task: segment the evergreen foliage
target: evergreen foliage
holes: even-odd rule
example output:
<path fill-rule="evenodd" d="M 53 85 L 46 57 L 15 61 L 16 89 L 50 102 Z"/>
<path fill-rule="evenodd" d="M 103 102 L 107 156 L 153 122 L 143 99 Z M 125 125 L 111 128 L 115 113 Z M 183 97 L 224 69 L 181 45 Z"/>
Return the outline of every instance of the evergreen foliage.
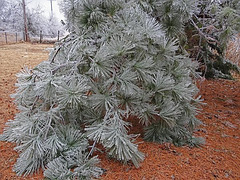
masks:
<path fill-rule="evenodd" d="M 41 168 L 45 169 L 44 174 L 47 179 L 78 179 L 98 177 L 103 173 L 102 169 L 96 166 L 98 158 L 92 154 L 96 148 L 96 144 L 102 144 L 109 156 L 125 163 L 131 161 L 137 168 L 144 158 L 144 154 L 138 150 L 138 146 L 135 142 L 137 135 L 127 133 L 132 123 L 127 120 L 130 116 L 138 118 L 140 123 L 145 127 L 144 139 L 149 141 L 173 143 L 177 145 L 199 146 L 203 140 L 192 135 L 195 128 L 201 123 L 195 116 L 198 111 L 199 97 L 195 96 L 199 92 L 192 79 L 196 75 L 195 71 L 198 66 L 196 62 L 191 60 L 184 49 L 185 25 L 193 20 L 194 13 L 198 10 L 198 1 L 182 0 L 133 0 L 129 1 L 121 0 L 66 0 L 61 3 L 66 15 L 69 29 L 71 33 L 59 43 L 51 53 L 48 60 L 41 63 L 32 70 L 25 68 L 18 76 L 17 91 L 13 96 L 20 112 L 16 115 L 15 119 L 8 122 L 1 139 L 17 143 L 16 149 L 21 153 L 14 168 L 18 175 L 26 175 L 34 172 Z"/>
<path fill-rule="evenodd" d="M 208 78 L 223 78 L 232 79 L 231 71 L 235 71 L 239 73 L 239 67 L 237 66 L 227 59 L 225 57 L 228 41 L 240 32 L 240 1 L 236 0 L 219 0 L 207 1 L 203 0 L 198 2 L 198 11 L 194 13 L 191 19 L 191 27 L 189 23 L 186 29 L 189 33 L 188 38 L 188 48 L 186 48 L 190 53 L 200 64 L 202 68 L 202 75 Z"/>

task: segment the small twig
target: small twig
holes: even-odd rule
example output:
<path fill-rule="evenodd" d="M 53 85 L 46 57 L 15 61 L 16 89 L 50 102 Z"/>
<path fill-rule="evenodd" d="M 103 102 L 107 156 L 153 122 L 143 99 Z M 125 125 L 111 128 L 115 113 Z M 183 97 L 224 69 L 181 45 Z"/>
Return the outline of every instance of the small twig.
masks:
<path fill-rule="evenodd" d="M 47 126 L 49 127 L 47 127 L 47 131 L 46 131 L 44 139 L 46 140 L 47 138 L 48 133 L 51 126 L 52 120 L 52 119 L 51 117 Z"/>
<path fill-rule="evenodd" d="M 54 60 L 62 47 L 63 46 L 59 46 L 57 50 L 56 49 L 55 53 L 52 58 L 50 62 L 51 63 L 55 62 L 54 61 Z"/>
<path fill-rule="evenodd" d="M 34 101 L 31 107 L 31 112 L 33 110 L 35 105 L 37 104 L 35 103 L 39 100 L 39 96 L 37 96 Z"/>
<path fill-rule="evenodd" d="M 213 44 L 214 41 L 215 42 L 219 43 L 217 40 L 204 34 L 201 30 L 200 28 L 199 30 L 199 28 L 196 24 L 191 18 L 190 20 L 191 22 L 196 29 L 199 33 L 200 36 L 204 37 L 207 41 L 208 43 Z M 209 42 L 212 41 L 213 41 L 213 42 Z"/>
<path fill-rule="evenodd" d="M 95 140 L 90 151 L 87 157 L 87 159 L 91 156 L 92 156 L 94 150 L 95 148 L 96 142 Z"/>
<path fill-rule="evenodd" d="M 66 64 L 63 64 L 57 67 L 52 71 L 52 75 L 53 75 L 60 69 L 69 65 L 73 66 L 75 64 L 64 63 Z M 73 61 L 73 63 L 74 63 L 74 62 Z"/>

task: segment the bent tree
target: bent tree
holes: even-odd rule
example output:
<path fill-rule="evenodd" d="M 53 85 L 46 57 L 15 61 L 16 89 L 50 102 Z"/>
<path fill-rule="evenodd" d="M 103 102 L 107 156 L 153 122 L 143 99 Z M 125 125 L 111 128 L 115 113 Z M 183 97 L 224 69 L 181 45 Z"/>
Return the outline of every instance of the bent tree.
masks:
<path fill-rule="evenodd" d="M 31 70 L 26 68 L 18 75 L 17 90 L 13 97 L 19 111 L 14 120 L 9 120 L 1 138 L 3 140 L 17 143 L 15 150 L 21 152 L 13 170 L 19 175 L 26 175 L 36 172 L 39 168 L 43 168 L 45 177 L 51 179 L 72 179 L 98 177 L 103 173 L 102 169 L 96 166 L 100 159 L 93 155 L 97 144 L 101 144 L 108 155 L 122 162 L 132 162 L 137 168 L 144 159 L 144 153 L 139 151 L 135 141 L 138 135 L 128 133 L 132 122 L 128 120 L 129 116 L 136 118 L 144 127 L 144 140 L 162 143 L 167 142 L 180 146 L 182 145 L 197 146 L 202 143 L 202 139 L 193 136 L 194 129 L 201 123 L 195 116 L 198 111 L 199 97 L 196 97 L 198 90 L 194 83 L 193 78 L 196 74 L 197 62 L 190 59 L 184 45 L 184 24 L 194 21 L 193 16 L 199 7 L 197 1 L 183 0 L 166 0 L 162 1 L 134 0 L 65 0 L 61 5 L 67 19 L 70 34 L 61 41 L 50 54 L 49 59 L 41 63 Z"/>

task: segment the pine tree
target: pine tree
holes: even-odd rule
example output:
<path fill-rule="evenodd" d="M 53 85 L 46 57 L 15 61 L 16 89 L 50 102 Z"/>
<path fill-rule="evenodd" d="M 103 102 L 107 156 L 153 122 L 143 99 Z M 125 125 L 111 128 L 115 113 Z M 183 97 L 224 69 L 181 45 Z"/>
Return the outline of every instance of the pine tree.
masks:
<path fill-rule="evenodd" d="M 66 0 L 61 3 L 67 17 L 68 27 L 71 33 L 59 43 L 51 53 L 48 61 L 44 61 L 33 69 L 25 69 L 18 74 L 17 91 L 13 96 L 19 111 L 14 120 L 8 122 L 1 139 L 17 143 L 16 149 L 20 154 L 14 169 L 18 175 L 27 175 L 36 171 L 40 168 L 44 168 L 44 177 L 51 179 L 76 179 L 98 177 L 104 172 L 97 166 L 98 158 L 92 154 L 97 144 L 102 144 L 109 156 L 123 162 L 131 161 L 137 168 L 144 159 L 144 153 L 139 151 L 135 142 L 137 135 L 127 133 L 132 123 L 127 120 L 131 116 L 137 118 L 145 128 L 144 139 L 148 141 L 152 141 L 161 143 L 168 142 L 179 146 L 184 145 L 196 146 L 202 143 L 202 139 L 193 136 L 194 129 L 201 123 L 196 117 L 198 111 L 199 97 L 196 97 L 198 90 L 193 80 L 197 66 L 196 62 L 189 58 L 183 44 L 185 23 L 189 23 L 198 8 L 197 1 L 183 0 L 166 0 L 162 1 L 154 0 L 133 0 L 129 1 L 121 0 Z"/>

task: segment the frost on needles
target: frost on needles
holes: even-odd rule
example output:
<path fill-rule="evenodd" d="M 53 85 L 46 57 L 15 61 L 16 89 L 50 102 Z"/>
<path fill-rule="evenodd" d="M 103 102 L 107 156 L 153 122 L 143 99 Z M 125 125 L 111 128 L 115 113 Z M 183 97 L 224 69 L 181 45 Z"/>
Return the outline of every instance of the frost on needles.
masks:
<path fill-rule="evenodd" d="M 199 139 L 192 136 L 193 130 L 201 122 L 195 118 L 197 111 L 197 106 L 199 99 L 195 97 L 198 91 L 192 80 L 197 65 L 183 53 L 179 53 L 178 41 L 169 36 L 166 29 L 161 24 L 152 11 L 152 6 L 162 7 L 161 0 L 151 6 L 147 1 L 133 0 L 129 1 L 119 0 L 66 0 L 62 4 L 71 33 L 59 43 L 51 53 L 48 61 L 44 61 L 31 70 L 26 68 L 18 74 L 17 91 L 13 96 L 19 111 L 14 120 L 9 120 L 1 138 L 3 140 L 17 143 L 15 150 L 21 152 L 13 170 L 19 175 L 26 175 L 36 172 L 39 168 L 43 168 L 45 177 L 51 179 L 76 179 L 98 177 L 104 172 L 97 166 L 98 160 L 97 156 L 93 156 L 93 152 L 96 148 L 96 144 L 102 144 L 109 156 L 125 163 L 131 161 L 137 168 L 144 159 L 144 153 L 139 151 L 135 142 L 137 135 L 127 133 L 132 123 L 127 120 L 130 116 L 138 119 L 145 128 L 144 139 L 161 143 L 168 142 L 178 145 L 199 145 Z M 186 10 L 185 16 L 189 15 Z"/>

